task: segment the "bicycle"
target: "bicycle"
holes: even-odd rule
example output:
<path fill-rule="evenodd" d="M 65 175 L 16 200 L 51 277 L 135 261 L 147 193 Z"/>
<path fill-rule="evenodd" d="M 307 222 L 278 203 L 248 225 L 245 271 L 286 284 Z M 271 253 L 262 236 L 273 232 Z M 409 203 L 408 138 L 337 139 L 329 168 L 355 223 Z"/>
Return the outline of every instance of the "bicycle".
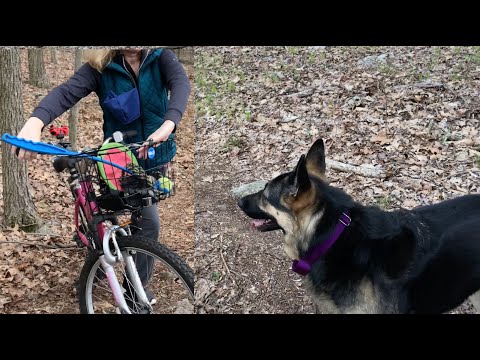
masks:
<path fill-rule="evenodd" d="M 87 248 L 88 253 L 80 274 L 77 288 L 81 313 L 145 313 L 193 313 L 193 271 L 177 253 L 160 243 L 143 238 L 140 229 L 135 226 L 143 207 L 150 206 L 174 194 L 174 174 L 170 165 L 163 164 L 143 169 L 135 155 L 142 143 L 125 144 L 124 140 L 136 132 L 116 132 L 99 147 L 78 152 L 71 151 L 68 142 L 60 141 L 56 144 L 30 141 L 6 134 L 0 139 L 12 145 L 42 154 L 55 155 L 52 162 L 55 170 L 60 174 L 68 169 L 70 175 L 67 181 L 73 195 L 75 216 L 75 230 L 74 239 L 78 246 Z M 168 140 L 156 148 L 149 144 L 148 159 L 154 159 L 158 151 L 171 151 L 173 140 Z M 152 271 L 145 274 L 143 283 L 136 265 L 143 255 L 144 262 L 153 262 Z M 52 132 L 58 139 L 62 140 L 66 131 Z M 131 218 L 121 222 L 121 218 L 126 216 Z"/>

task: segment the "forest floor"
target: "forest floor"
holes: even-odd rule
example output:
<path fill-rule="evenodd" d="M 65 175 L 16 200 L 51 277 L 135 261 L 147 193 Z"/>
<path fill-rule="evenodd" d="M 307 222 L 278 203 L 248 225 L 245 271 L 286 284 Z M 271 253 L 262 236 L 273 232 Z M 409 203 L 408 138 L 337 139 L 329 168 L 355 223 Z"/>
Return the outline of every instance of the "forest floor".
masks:
<path fill-rule="evenodd" d="M 384 180 L 326 168 L 330 185 L 342 188 L 359 203 L 376 205 L 386 210 L 415 207 L 479 191 L 480 163 L 480 138 L 479 129 L 480 49 L 476 47 L 202 47 L 195 50 L 195 73 L 196 141 L 195 174 L 196 304 L 199 313 L 313 313 L 312 302 L 303 289 L 299 276 L 290 270 L 291 263 L 283 251 L 282 236 L 279 232 L 260 233 L 250 228 L 250 221 L 238 208 L 231 192 L 234 187 L 260 179 L 268 180 L 285 171 L 290 171 L 316 138 L 325 139 L 327 159 L 383 170 L 388 174 Z M 452 313 L 474 312 L 471 303 L 467 301 Z"/>
<path fill-rule="evenodd" d="M 66 182 L 67 174 L 57 174 L 51 166 L 51 156 L 40 156 L 28 165 L 32 196 L 42 223 L 46 224 L 41 233 L 25 233 L 16 226 L 11 228 L 0 225 L 0 313 L 79 313 L 79 308 L 75 284 L 78 279 L 86 255 L 85 250 L 76 248 L 72 238 L 74 230 L 74 215 L 72 198 Z M 161 217 L 161 242 L 177 252 L 193 267 L 194 259 L 194 212 L 193 205 L 194 141 L 194 112 L 192 95 L 186 112 L 177 131 L 177 139 L 178 151 L 175 159 L 176 195 L 159 203 Z M 22 50 L 22 72 L 25 119 L 27 119 L 42 97 L 55 86 L 60 84 L 74 73 L 74 52 L 69 49 L 57 51 L 59 64 L 52 64 L 48 51 L 45 56 L 46 68 L 51 85 L 48 89 L 39 89 L 28 84 L 28 71 L 26 50 Z M 80 101 L 78 136 L 78 148 L 99 146 L 103 138 L 101 128 L 103 122 L 101 109 L 96 95 L 92 94 Z M 66 112 L 54 124 L 67 125 L 69 116 Z M 48 132 L 44 130 L 41 141 L 56 141 Z M 4 190 L 0 183 L 0 218 L 3 214 L 2 194 Z M 193 95 L 193 66 L 186 66 L 191 81 Z M 44 245 L 63 246 L 71 246 L 71 248 L 48 248 Z"/>

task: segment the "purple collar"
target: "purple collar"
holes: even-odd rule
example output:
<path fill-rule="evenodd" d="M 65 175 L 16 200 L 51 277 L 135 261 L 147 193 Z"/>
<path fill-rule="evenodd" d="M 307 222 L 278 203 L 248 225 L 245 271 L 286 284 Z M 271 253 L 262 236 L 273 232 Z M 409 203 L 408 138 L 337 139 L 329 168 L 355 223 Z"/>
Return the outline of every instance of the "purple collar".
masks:
<path fill-rule="evenodd" d="M 330 237 L 327 240 L 316 246 L 306 253 L 304 257 L 298 260 L 294 260 L 292 266 L 292 270 L 297 273 L 304 276 L 308 274 L 311 270 L 311 266 L 322 256 L 324 255 L 340 236 L 346 227 L 347 227 L 352 223 L 347 211 L 342 213 L 334 230 Z"/>

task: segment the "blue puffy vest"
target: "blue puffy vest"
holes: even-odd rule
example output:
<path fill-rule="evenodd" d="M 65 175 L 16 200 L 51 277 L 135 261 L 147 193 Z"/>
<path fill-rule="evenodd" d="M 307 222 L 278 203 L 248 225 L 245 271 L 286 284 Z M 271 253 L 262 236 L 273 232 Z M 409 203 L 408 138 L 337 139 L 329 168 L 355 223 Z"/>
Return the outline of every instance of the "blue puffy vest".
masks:
<path fill-rule="evenodd" d="M 112 94 L 119 96 L 135 89 L 135 82 L 131 75 L 123 66 L 118 64 L 113 61 L 103 69 L 100 84 L 97 93 L 104 115 L 104 120 L 103 129 L 105 138 L 110 137 L 116 131 L 137 130 L 137 136 L 130 138 L 128 142 L 140 142 L 145 140 L 163 124 L 168 105 L 168 96 L 166 87 L 162 80 L 159 61 L 162 49 L 149 52 L 143 60 L 140 66 L 138 78 L 138 90 L 140 110 L 140 117 L 130 123 L 126 124 L 120 120 L 118 115 L 105 105 L 105 100 L 109 101 L 109 97 Z M 162 144 L 156 148 L 156 156 L 146 164 L 140 161 L 140 165 L 150 168 L 163 164 L 171 160 L 174 156 L 176 152 L 176 146 L 174 141 L 170 141 L 167 149 L 167 143 Z M 174 133 L 171 133 L 170 139 L 174 139 Z"/>

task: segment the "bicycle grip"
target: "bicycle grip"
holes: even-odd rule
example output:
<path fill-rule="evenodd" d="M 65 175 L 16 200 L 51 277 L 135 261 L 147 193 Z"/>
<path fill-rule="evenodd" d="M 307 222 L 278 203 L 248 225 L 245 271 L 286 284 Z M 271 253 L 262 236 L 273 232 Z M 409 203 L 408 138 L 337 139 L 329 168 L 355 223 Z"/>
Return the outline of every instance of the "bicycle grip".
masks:
<path fill-rule="evenodd" d="M 69 166 L 69 162 L 70 158 L 62 156 L 63 157 L 54 157 L 52 161 L 53 166 L 55 170 L 55 171 L 59 173 L 63 171 Z"/>
<path fill-rule="evenodd" d="M 136 136 L 138 133 L 138 131 L 136 130 L 126 130 L 128 131 L 122 132 L 124 139 L 126 139 Z"/>

